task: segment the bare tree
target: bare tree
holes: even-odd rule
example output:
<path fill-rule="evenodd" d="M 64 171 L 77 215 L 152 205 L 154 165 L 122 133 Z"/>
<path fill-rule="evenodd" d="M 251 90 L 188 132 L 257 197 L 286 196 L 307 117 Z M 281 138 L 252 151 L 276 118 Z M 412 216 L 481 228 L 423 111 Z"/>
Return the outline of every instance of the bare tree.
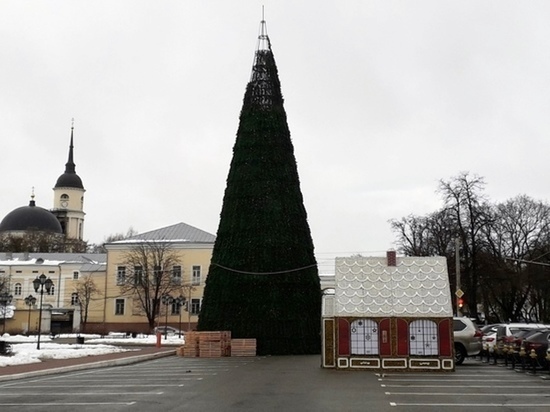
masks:
<path fill-rule="evenodd" d="M 35 230 L 28 230 L 22 234 L 6 234 L 0 235 L 0 250 L 17 253 L 29 252 L 48 253 L 64 252 L 65 253 L 79 253 L 84 252 L 87 248 L 87 242 L 76 239 L 70 239 L 58 233 L 46 232 Z"/>
<path fill-rule="evenodd" d="M 178 255 L 172 248 L 171 243 L 159 241 L 144 241 L 132 247 L 130 251 L 124 254 L 123 263 L 127 269 L 124 279 L 118 279 L 122 293 L 132 297 L 135 310 L 146 316 L 151 330 L 154 328 L 156 318 L 159 314 L 160 305 L 162 296 L 181 289 L 181 280 L 174 277 L 174 266 L 181 266 Z"/>
<path fill-rule="evenodd" d="M 127 239 L 138 234 L 138 233 L 132 226 L 127 230 L 126 234 L 122 233 L 115 233 L 105 237 L 103 243 L 99 244 L 90 244 L 88 247 L 88 251 L 91 253 L 107 253 L 105 246 L 106 243 L 116 242 L 115 241 Z"/>
<path fill-rule="evenodd" d="M 484 260 L 491 260 L 484 267 L 483 275 L 481 279 L 484 292 L 489 298 L 485 300 L 494 306 L 494 311 L 501 319 L 516 321 L 522 318 L 531 318 L 537 321 L 546 316 L 546 308 L 550 302 L 547 290 L 548 279 L 545 275 L 548 270 L 544 267 L 538 267 L 536 263 L 544 263 L 539 259 L 548 255 L 548 236 L 550 220 L 550 207 L 543 202 L 535 201 L 527 196 L 521 195 L 494 206 L 493 211 L 494 219 L 484 230 L 487 249 L 487 256 Z"/>
<path fill-rule="evenodd" d="M 392 230 L 397 233 L 398 238 L 397 243 L 399 247 L 399 251 L 408 256 L 445 256 L 449 257 L 453 252 L 454 230 L 447 210 L 444 209 L 425 216 L 410 215 L 400 220 L 390 220 Z"/>
<path fill-rule="evenodd" d="M 73 302 L 80 305 L 81 313 L 81 319 L 82 331 L 86 330 L 90 305 L 92 301 L 97 299 L 97 295 L 98 296 L 102 294 L 100 288 L 96 284 L 92 273 L 83 275 L 76 284 L 76 291 L 78 302 Z"/>
<path fill-rule="evenodd" d="M 477 317 L 478 288 L 479 284 L 479 255 L 483 245 L 482 238 L 482 230 L 491 220 L 490 208 L 483 193 L 485 186 L 484 179 L 476 175 L 470 176 L 468 172 L 463 172 L 447 181 L 441 179 L 438 190 L 443 198 L 445 207 L 451 220 L 449 223 L 454 226 L 455 234 L 461 241 L 461 247 L 460 251 L 462 264 L 461 283 L 466 292 L 466 300 L 471 317 Z"/>
<path fill-rule="evenodd" d="M 0 274 L 0 294 L 9 292 L 9 276 L 4 273 Z"/>

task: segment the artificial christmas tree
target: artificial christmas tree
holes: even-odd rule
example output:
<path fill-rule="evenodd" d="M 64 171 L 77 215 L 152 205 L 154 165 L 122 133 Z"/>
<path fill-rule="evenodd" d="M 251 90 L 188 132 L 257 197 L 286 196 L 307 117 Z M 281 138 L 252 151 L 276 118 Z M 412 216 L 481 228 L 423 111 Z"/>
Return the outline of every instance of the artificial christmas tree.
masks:
<path fill-rule="evenodd" d="M 251 78 L 247 86 L 221 213 L 220 221 L 205 290 L 198 326 L 198 330 L 228 330 L 233 338 L 257 338 L 257 352 L 261 355 L 320 353 L 320 327 L 321 291 L 313 244 L 302 197 L 293 146 L 290 137 L 277 69 L 263 20 Z"/>

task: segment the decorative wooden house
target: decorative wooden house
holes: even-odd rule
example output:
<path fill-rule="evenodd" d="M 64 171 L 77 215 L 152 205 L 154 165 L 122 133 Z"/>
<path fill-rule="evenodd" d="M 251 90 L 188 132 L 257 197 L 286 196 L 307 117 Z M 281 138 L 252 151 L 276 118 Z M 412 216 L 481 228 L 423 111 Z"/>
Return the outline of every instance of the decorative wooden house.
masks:
<path fill-rule="evenodd" d="M 386 257 L 362 257 L 336 258 L 334 289 L 326 289 L 323 299 L 323 339 L 322 366 L 326 368 L 380 370 L 454 370 L 453 341 L 452 303 L 445 257 L 397 257 L 395 251 L 389 251 Z"/>

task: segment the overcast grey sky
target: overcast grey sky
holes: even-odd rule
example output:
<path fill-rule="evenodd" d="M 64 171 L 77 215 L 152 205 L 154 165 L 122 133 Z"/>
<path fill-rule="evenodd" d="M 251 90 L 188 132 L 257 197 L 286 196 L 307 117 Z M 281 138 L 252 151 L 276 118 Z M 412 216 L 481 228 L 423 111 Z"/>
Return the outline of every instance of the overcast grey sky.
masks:
<path fill-rule="evenodd" d="M 278 67 L 306 208 L 322 273 L 333 270 L 332 256 L 356 253 L 380 255 L 393 245 L 394 237 L 387 220 L 413 214 L 426 214 L 442 206 L 436 191 L 438 180 L 466 171 L 486 177 L 488 196 L 495 202 L 521 194 L 548 201 L 550 158 L 550 1 L 371 1 L 367 0 L 303 1 L 211 1 L 79 0 L 54 1 L 0 0 L 0 116 L 2 196 L 0 218 L 15 208 L 27 204 L 34 185 L 37 205 L 52 208 L 52 189 L 67 160 L 71 118 L 75 117 L 75 164 L 85 187 L 85 238 L 94 243 L 131 227 L 141 232 L 183 222 L 215 234 L 246 84 L 250 76 L 263 4 L 269 34 Z"/>

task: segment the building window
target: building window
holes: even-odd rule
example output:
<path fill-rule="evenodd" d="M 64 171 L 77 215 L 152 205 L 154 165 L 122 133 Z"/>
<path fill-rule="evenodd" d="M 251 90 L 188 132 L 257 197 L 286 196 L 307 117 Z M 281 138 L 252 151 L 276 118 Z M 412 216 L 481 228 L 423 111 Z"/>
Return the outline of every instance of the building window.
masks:
<path fill-rule="evenodd" d="M 171 308 L 171 315 L 179 315 L 181 311 L 181 307 L 180 305 L 176 303 L 172 303 Z"/>
<path fill-rule="evenodd" d="M 33 270 L 32 273 L 34 274 L 35 273 L 39 273 L 39 271 L 37 270 Z"/>
<path fill-rule="evenodd" d="M 200 312 L 200 299 L 191 299 L 191 314 L 194 315 L 198 315 Z"/>
<path fill-rule="evenodd" d="M 78 280 L 79 278 L 79 273 L 78 271 L 74 271 L 73 274 L 73 280 Z"/>
<path fill-rule="evenodd" d="M 192 285 L 200 285 L 201 279 L 201 266 L 200 266 L 197 265 L 192 267 Z"/>
<path fill-rule="evenodd" d="M 351 354 L 356 355 L 379 355 L 379 329 L 376 321 L 369 319 L 359 319 L 351 322 L 350 334 Z"/>
<path fill-rule="evenodd" d="M 178 285 L 182 284 L 181 283 L 182 273 L 181 266 L 177 265 L 172 267 L 172 283 Z"/>
<path fill-rule="evenodd" d="M 419 320 L 416 320 L 410 323 L 409 330 L 410 354 L 413 355 L 425 356 L 434 355 L 438 355 L 438 332 L 436 323 L 430 320 L 423 319 Z"/>
<path fill-rule="evenodd" d="M 125 300 L 123 299 L 116 299 L 115 302 L 115 315 L 124 315 L 125 305 Z"/>
<path fill-rule="evenodd" d="M 143 267 L 141 266 L 134 266 L 134 285 L 137 285 L 142 284 L 143 280 Z"/>
<path fill-rule="evenodd" d="M 14 295 L 19 296 L 22 294 L 22 285 L 20 283 L 16 283 L 14 287 Z"/>
<path fill-rule="evenodd" d="M 153 268 L 153 285 L 158 285 L 161 283 L 162 279 L 163 271 L 161 266 L 155 265 Z"/>
<path fill-rule="evenodd" d="M 124 266 L 118 266 L 117 269 L 117 273 L 116 284 L 118 285 L 122 285 L 125 283 L 126 277 L 126 267 Z"/>
<path fill-rule="evenodd" d="M 78 293 L 77 294 L 76 292 L 71 294 L 71 305 L 74 306 L 79 304 Z"/>

